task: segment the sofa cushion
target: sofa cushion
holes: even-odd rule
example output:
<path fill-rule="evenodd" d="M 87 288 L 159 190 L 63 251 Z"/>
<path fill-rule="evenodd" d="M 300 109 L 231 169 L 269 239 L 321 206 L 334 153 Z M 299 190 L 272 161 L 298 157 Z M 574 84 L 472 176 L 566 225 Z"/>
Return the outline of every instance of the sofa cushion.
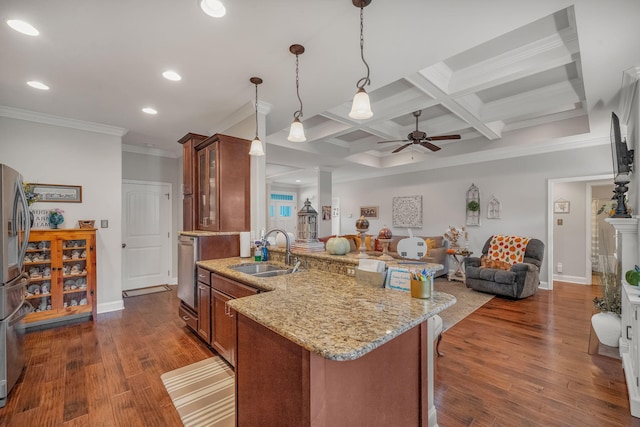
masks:
<path fill-rule="evenodd" d="M 484 281 L 494 282 L 502 284 L 513 285 L 516 283 L 517 274 L 515 272 L 498 269 L 468 266 L 466 270 L 466 277 L 471 279 L 486 280 Z"/>
<path fill-rule="evenodd" d="M 492 259 L 487 256 L 484 255 L 480 257 L 481 263 L 481 267 L 505 270 L 510 270 L 511 266 L 512 265 L 508 263 L 503 261 Z"/>
<path fill-rule="evenodd" d="M 437 248 L 437 244 L 435 240 L 431 238 L 425 238 L 425 243 L 427 247 L 428 250 L 433 249 Z"/>

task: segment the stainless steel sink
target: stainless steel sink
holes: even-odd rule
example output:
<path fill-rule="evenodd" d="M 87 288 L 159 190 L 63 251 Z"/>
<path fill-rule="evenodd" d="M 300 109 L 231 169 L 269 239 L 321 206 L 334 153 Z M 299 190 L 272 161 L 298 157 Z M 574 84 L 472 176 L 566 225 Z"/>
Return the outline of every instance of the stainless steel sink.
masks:
<path fill-rule="evenodd" d="M 282 266 L 264 263 L 244 263 L 246 264 L 241 264 L 229 266 L 230 269 L 243 273 L 260 277 L 269 277 L 279 275 L 292 273 L 290 269 L 283 268 Z"/>

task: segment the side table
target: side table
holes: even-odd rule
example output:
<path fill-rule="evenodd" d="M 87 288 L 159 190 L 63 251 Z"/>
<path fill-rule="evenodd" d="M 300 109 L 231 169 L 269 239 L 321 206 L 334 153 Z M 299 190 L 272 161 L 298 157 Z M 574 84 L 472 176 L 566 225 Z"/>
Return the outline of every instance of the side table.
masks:
<path fill-rule="evenodd" d="M 472 255 L 474 253 L 464 250 L 456 250 L 454 253 L 450 254 L 454 261 L 455 265 L 455 269 L 453 273 L 449 273 L 447 277 L 449 281 L 453 280 L 460 281 L 464 283 L 466 280 L 466 276 L 464 268 L 464 260 Z"/>

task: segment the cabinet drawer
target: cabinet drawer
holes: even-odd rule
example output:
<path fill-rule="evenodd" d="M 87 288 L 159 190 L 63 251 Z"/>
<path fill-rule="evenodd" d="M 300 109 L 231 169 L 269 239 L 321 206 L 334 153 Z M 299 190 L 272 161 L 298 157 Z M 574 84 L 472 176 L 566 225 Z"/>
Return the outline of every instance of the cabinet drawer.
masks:
<path fill-rule="evenodd" d="M 197 317 L 198 316 L 193 313 L 187 308 L 181 305 L 179 308 L 179 317 L 186 323 L 188 327 L 195 331 L 196 329 L 197 331 Z"/>
<path fill-rule="evenodd" d="M 226 294 L 234 298 L 239 298 L 254 295 L 260 292 L 256 289 L 216 274 L 212 274 L 213 278 L 212 283 L 212 287 L 217 290 Z"/>
<path fill-rule="evenodd" d="M 208 270 L 198 266 L 197 271 L 197 281 L 203 283 L 204 283 L 210 286 L 211 284 L 211 272 Z"/>

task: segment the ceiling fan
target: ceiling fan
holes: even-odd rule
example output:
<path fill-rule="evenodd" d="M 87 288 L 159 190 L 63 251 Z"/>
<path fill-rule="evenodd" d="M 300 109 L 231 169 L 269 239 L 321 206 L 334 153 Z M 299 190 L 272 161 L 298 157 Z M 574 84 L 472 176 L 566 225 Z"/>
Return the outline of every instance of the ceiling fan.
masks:
<path fill-rule="evenodd" d="M 461 139 L 460 135 L 443 135 L 430 137 L 424 132 L 418 130 L 418 119 L 421 114 L 421 109 L 412 113 L 416 120 L 416 130 L 408 134 L 407 139 L 401 140 L 380 141 L 379 143 L 402 142 L 408 142 L 408 143 L 394 150 L 392 153 L 396 153 L 414 144 L 420 145 L 432 151 L 437 151 L 442 149 L 429 141 Z"/>

